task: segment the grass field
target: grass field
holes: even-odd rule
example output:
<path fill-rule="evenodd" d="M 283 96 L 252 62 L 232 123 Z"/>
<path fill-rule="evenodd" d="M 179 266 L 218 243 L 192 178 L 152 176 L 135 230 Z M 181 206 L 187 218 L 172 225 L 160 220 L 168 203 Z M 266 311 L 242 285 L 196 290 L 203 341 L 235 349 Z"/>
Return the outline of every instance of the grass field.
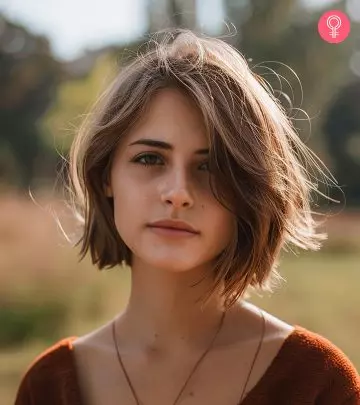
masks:
<path fill-rule="evenodd" d="M 45 306 L 54 301 L 63 303 L 66 307 L 67 317 L 54 337 L 46 340 L 38 339 L 27 340 L 15 346 L 0 348 L 0 394 L 1 404 L 12 404 L 16 390 L 22 374 L 30 362 L 51 343 L 66 336 L 83 334 L 106 322 L 122 309 L 126 302 L 129 290 L 130 275 L 128 270 L 116 269 L 99 273 L 89 260 L 77 263 L 76 251 L 66 246 L 66 241 L 62 240 L 51 216 L 31 202 L 9 196 L 0 198 L 0 302 L 2 307 L 14 305 L 20 302 L 27 306 L 38 305 Z M 357 342 L 360 331 L 360 300 L 359 296 L 360 276 L 360 214 L 355 212 L 338 215 L 325 226 L 330 236 L 321 252 L 304 253 L 297 257 L 288 254 L 282 259 L 279 271 L 286 281 L 273 295 L 255 296 L 248 300 L 289 323 L 300 325 L 326 337 L 339 347 L 350 359 L 356 367 L 360 370 L 360 353 Z M 52 207 L 61 211 L 61 204 L 52 202 Z"/>

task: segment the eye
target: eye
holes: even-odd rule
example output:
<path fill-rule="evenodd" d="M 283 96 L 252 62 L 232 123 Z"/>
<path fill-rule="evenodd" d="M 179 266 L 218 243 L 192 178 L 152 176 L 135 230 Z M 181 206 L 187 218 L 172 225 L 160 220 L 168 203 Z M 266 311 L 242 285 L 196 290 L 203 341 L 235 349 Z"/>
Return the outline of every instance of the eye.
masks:
<path fill-rule="evenodd" d="M 209 163 L 210 162 L 206 161 L 202 163 L 200 167 L 204 166 L 205 164 L 206 166 L 205 170 L 208 171 L 210 171 L 209 164 Z"/>
<path fill-rule="evenodd" d="M 145 153 L 145 154 L 140 155 L 133 159 L 132 162 L 142 164 L 140 165 L 148 166 L 152 166 L 156 164 L 156 159 L 160 159 L 158 155 L 149 153 Z"/>
<path fill-rule="evenodd" d="M 132 160 L 131 161 L 138 164 L 145 166 L 156 166 L 163 165 L 161 157 L 157 154 L 151 153 L 144 153 L 140 155 L 139 155 Z M 209 162 L 205 160 L 199 167 L 201 171 L 209 171 Z"/>

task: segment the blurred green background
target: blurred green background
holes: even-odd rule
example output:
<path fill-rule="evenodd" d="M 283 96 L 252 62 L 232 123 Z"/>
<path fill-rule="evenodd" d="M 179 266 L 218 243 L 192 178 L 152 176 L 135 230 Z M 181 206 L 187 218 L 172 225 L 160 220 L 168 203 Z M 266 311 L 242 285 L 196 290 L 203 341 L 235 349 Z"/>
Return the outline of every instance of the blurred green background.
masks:
<path fill-rule="evenodd" d="M 147 33 L 172 26 L 191 28 L 222 38 L 240 50 L 254 71 L 268 81 L 292 118 L 301 138 L 322 160 L 336 177 L 339 188 L 320 183 L 320 190 L 336 201 L 318 200 L 318 211 L 333 214 L 321 230 L 328 232 L 329 236 L 320 252 L 283 253 L 279 271 L 286 281 L 273 295 L 253 296 L 250 300 L 276 316 L 290 323 L 301 325 L 328 338 L 340 348 L 359 370 L 360 354 L 357 345 L 360 328 L 360 25 L 360 1 L 288 0 L 213 0 L 209 1 L 144 0 L 119 2 L 107 9 L 109 25 L 113 14 L 125 22 L 132 3 L 138 7 L 128 19 L 136 28 L 131 36 L 125 29 L 110 41 L 102 27 L 92 29 L 103 43 L 90 38 L 86 45 L 78 45 L 78 52 L 56 48 L 56 32 L 66 40 L 65 31 L 69 29 L 67 40 L 83 36 L 94 18 L 102 19 L 91 7 L 86 14 L 75 14 L 83 1 L 72 2 L 73 7 L 69 21 L 62 26 L 60 8 L 66 9 L 66 4 L 54 3 L 38 14 L 32 9 L 32 22 L 21 15 L 18 1 L 0 0 L 0 333 L 0 400 L 3 405 L 12 403 L 20 379 L 29 363 L 48 346 L 65 337 L 82 335 L 106 322 L 122 309 L 129 293 L 130 271 L 121 267 L 99 273 L 87 258 L 79 264 L 76 250 L 71 248 L 56 225 L 54 214 L 59 216 L 67 233 L 73 232 L 71 214 L 65 204 L 61 173 L 62 166 L 79 123 L 103 88 L 146 39 Z M 322 40 L 317 31 L 317 23 L 322 13 L 331 9 L 347 12 L 351 22 L 350 36 L 341 44 L 329 44 Z M 49 34 L 36 32 L 37 19 L 48 24 Z M 32 1 L 32 5 L 41 8 L 41 2 Z"/>

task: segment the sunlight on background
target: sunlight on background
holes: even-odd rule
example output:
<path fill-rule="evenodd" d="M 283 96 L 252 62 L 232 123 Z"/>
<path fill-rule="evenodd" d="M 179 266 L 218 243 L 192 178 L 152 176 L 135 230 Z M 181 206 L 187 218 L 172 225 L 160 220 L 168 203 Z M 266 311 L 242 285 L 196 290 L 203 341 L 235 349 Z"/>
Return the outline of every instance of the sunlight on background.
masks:
<path fill-rule="evenodd" d="M 156 0 L 0 0 L 0 89 L 0 404 L 10 404 L 25 367 L 47 346 L 61 338 L 83 334 L 106 322 L 124 307 L 129 293 L 130 271 L 119 267 L 99 273 L 87 254 L 84 261 L 78 262 L 78 250 L 70 247 L 57 227 L 52 214 L 58 214 L 66 232 L 73 233 L 74 219 L 65 204 L 65 196 L 55 188 L 62 185 L 57 175 L 60 170 L 60 155 L 66 156 L 84 114 L 129 53 L 135 51 L 148 33 L 164 28 L 177 4 L 182 16 L 193 16 L 191 23 L 180 17 L 178 26 L 195 27 L 206 34 L 223 36 L 244 55 L 256 73 L 268 80 L 279 95 L 284 92 L 292 99 L 293 107 L 290 111 L 299 134 L 335 175 L 343 192 L 320 185 L 320 190 L 341 203 L 320 205 L 333 216 L 324 227 L 329 236 L 320 252 L 302 252 L 298 257 L 287 254 L 281 264 L 280 273 L 288 281 L 273 295 L 251 299 L 262 308 L 289 323 L 296 323 L 326 336 L 346 353 L 356 366 L 360 368 L 360 352 L 357 345 L 360 322 L 359 302 L 360 224 L 360 152 L 360 63 L 359 24 L 355 24 L 347 40 L 338 47 L 321 40 L 317 30 L 317 22 L 323 11 L 340 7 L 348 13 L 353 22 L 360 21 L 360 0 L 197 0 Z M 309 114 L 311 127 L 304 114 L 302 110 Z M 30 199 L 29 189 L 37 203 Z"/>
<path fill-rule="evenodd" d="M 53 51 L 58 58 L 65 60 L 73 59 L 79 55 L 83 49 L 90 46 L 96 48 L 107 44 L 124 42 L 132 40 L 144 33 L 147 27 L 147 20 L 146 7 L 150 5 L 151 0 L 106 0 L 90 2 L 86 0 L 39 0 L 34 1 L 14 0 L 0 0 L 0 11 L 4 12 L 8 17 L 25 25 L 35 33 L 48 35 L 52 43 Z M 216 33 L 218 29 L 224 22 L 223 0 L 206 0 L 196 2 L 200 27 L 210 33 Z M 310 8 L 317 9 L 332 4 L 336 4 L 335 0 L 302 0 L 301 2 Z M 359 0 L 350 0 L 352 9 L 358 8 Z M 246 0 L 236 0 L 237 3 L 246 3 Z"/>
<path fill-rule="evenodd" d="M 60 59 L 68 60 L 79 56 L 81 50 L 89 46 L 94 48 L 113 43 L 118 43 L 130 41 L 143 34 L 147 27 L 147 17 L 146 10 L 149 0 L 133 0 L 129 1 L 105 0 L 98 2 L 90 2 L 86 0 L 61 0 L 40 0 L 27 2 L 23 0 L 0 0 L 0 9 L 10 18 L 29 27 L 34 33 L 45 34 L 51 39 L 53 51 Z M 200 25 L 210 33 L 216 29 L 224 18 L 221 0 L 206 0 L 206 2 L 197 2 L 197 8 Z"/>

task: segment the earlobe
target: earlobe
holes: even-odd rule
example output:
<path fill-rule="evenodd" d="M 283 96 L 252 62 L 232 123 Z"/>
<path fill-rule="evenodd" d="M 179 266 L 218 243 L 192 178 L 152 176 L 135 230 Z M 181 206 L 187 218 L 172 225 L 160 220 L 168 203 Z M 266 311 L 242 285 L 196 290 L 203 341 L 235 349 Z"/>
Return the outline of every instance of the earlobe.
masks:
<path fill-rule="evenodd" d="M 104 186 L 104 192 L 106 197 L 113 197 L 112 189 L 110 185 L 106 184 Z"/>

